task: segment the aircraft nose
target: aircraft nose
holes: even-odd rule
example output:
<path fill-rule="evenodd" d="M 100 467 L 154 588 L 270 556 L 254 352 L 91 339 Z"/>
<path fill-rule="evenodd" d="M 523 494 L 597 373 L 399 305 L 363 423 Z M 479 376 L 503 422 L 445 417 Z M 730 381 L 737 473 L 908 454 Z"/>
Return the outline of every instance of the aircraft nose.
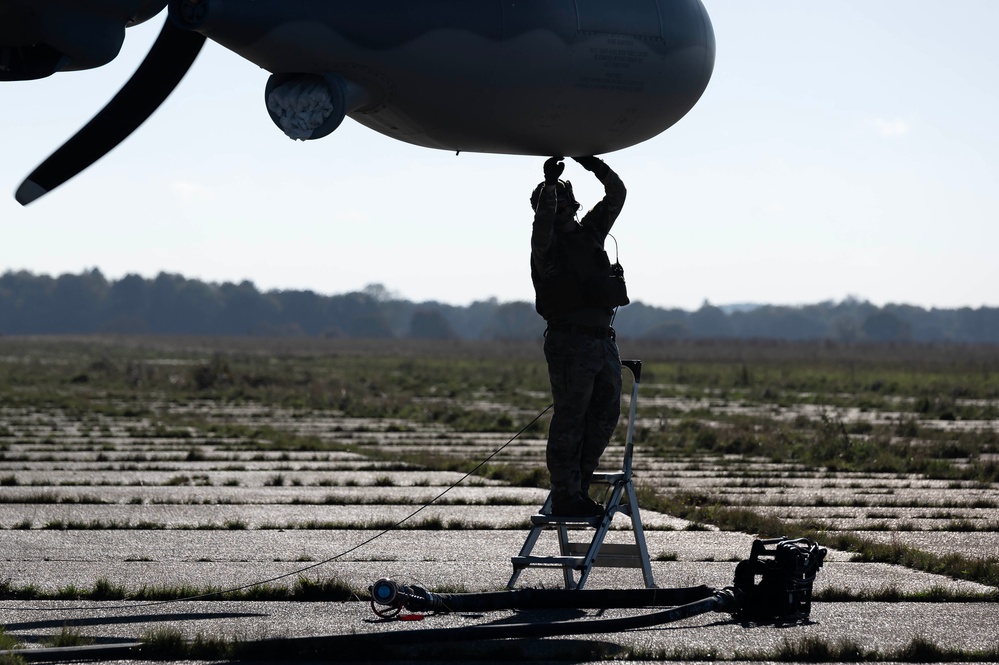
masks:
<path fill-rule="evenodd" d="M 704 28 L 704 36 L 706 53 L 705 72 L 705 78 L 710 79 L 714 67 L 716 52 L 716 47 L 715 36 L 712 23 L 706 8 L 701 2 L 701 12 Z"/>
<path fill-rule="evenodd" d="M 712 76 L 715 63 L 716 49 L 714 30 L 706 8 L 701 0 L 687 0 L 689 9 L 685 13 L 686 23 L 683 31 L 685 37 L 678 39 L 678 43 L 684 44 L 687 55 L 677 60 L 683 62 L 685 71 L 684 77 L 687 82 L 687 90 L 691 96 L 690 105 L 692 106 L 702 96 L 708 85 Z"/>

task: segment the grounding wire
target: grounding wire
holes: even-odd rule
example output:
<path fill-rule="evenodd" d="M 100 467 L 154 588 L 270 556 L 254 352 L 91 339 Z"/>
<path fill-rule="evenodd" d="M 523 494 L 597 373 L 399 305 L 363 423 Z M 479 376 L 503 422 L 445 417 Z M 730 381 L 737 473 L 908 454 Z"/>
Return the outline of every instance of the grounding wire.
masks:
<path fill-rule="evenodd" d="M 289 577 L 301 575 L 320 566 L 331 563 L 366 546 L 377 539 L 396 529 L 432 505 L 475 473 L 529 429 L 555 405 L 550 404 L 500 447 L 496 449 L 460 478 L 427 502 L 397 522 L 363 541 L 333 556 L 290 572 L 223 590 L 165 600 L 128 603 L 113 605 L 58 607 L 19 607 L 3 608 L 9 611 L 58 612 L 89 611 L 102 611 L 140 609 L 198 600 L 229 594 L 281 580 Z"/>

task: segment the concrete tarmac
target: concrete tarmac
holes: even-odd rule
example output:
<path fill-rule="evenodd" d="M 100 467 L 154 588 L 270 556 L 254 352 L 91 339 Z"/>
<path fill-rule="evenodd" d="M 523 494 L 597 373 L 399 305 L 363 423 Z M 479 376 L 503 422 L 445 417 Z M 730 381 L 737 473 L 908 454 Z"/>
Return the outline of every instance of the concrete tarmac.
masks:
<path fill-rule="evenodd" d="M 130 589 L 188 587 L 238 588 L 263 580 L 291 586 L 300 576 L 319 581 L 334 578 L 360 590 L 386 575 L 406 584 L 456 588 L 469 592 L 502 590 L 512 571 L 510 558 L 521 546 L 526 530 L 391 531 L 339 560 L 326 560 L 374 535 L 369 531 L 167 530 L 67 531 L 37 530 L 5 531 L 5 576 L 10 587 L 34 586 L 51 591 L 73 585 L 86 589 L 100 580 Z M 367 602 L 271 602 L 202 600 L 148 603 L 123 601 L 1 601 L 0 618 L 7 633 L 33 650 L 68 628 L 105 645 L 123 644 L 171 630 L 190 640 L 210 638 L 244 641 L 330 637 L 311 644 L 308 657 L 326 660 L 342 650 L 346 635 L 383 635 L 391 646 L 394 633 L 482 626 L 559 624 L 563 626 L 654 613 L 659 608 L 588 610 L 526 610 L 425 615 L 419 621 L 385 621 L 375 616 Z M 973 651 L 993 649 L 999 642 L 996 604 L 987 602 L 946 603 L 816 602 L 809 622 L 793 626 L 751 625 L 735 622 L 729 613 L 712 613 L 653 627 L 544 638 L 532 653 L 556 660 L 579 660 L 581 648 L 602 658 L 624 656 L 685 658 L 702 653 L 720 659 L 770 657 L 788 645 L 812 638 L 832 645 L 851 643 L 886 654 L 923 639 L 943 649 Z M 712 531 L 649 531 L 650 551 L 677 551 L 677 559 L 652 563 L 658 587 L 710 586 L 720 588 L 730 585 L 737 560 L 748 557 L 752 536 Z M 884 564 L 854 563 L 847 554 L 831 551 L 816 580 L 815 592 L 831 588 L 871 594 L 891 588 L 908 594 L 938 589 L 967 593 L 988 593 L 992 588 Z M 590 576 L 587 589 L 642 587 L 639 570 L 597 567 Z M 476 658 L 507 655 L 509 641 L 473 640 L 474 647 L 454 645 L 461 638 L 450 635 L 442 652 L 453 662 L 473 655 L 461 649 L 475 649 Z M 522 573 L 518 587 L 560 588 L 562 581 L 558 571 L 530 569 Z M 393 647 L 427 656 L 427 646 Z M 611 538 L 626 543 L 630 533 L 618 530 Z M 435 643 L 433 631 L 413 639 Z M 553 554 L 554 542 L 538 549 Z"/>
<path fill-rule="evenodd" d="M 68 595 L 101 586 L 124 589 L 126 597 L 155 589 L 221 590 L 336 580 L 360 596 L 382 576 L 438 590 L 497 591 L 506 587 L 532 515 L 545 497 L 543 489 L 507 487 L 498 481 L 473 477 L 447 494 L 448 505 L 422 506 L 465 475 L 457 472 L 425 472 L 351 453 L 261 452 L 229 449 L 230 440 L 130 438 L 131 419 L 105 419 L 114 436 L 94 441 L 78 436 L 71 415 L 43 416 L 57 425 L 35 426 L 33 414 L 0 409 L 9 426 L 0 491 L 0 582 L 8 593 Z M 843 651 L 844 644 L 886 660 L 910 645 L 930 644 L 950 657 L 998 649 L 999 618 L 994 587 L 888 564 L 856 562 L 849 553 L 830 550 L 815 580 L 814 591 L 856 602 L 814 602 L 809 622 L 785 626 L 745 624 L 722 611 L 638 629 L 591 623 L 656 614 L 661 608 L 586 610 L 510 610 L 426 615 L 410 622 L 378 619 L 365 600 L 331 602 L 192 599 L 164 602 L 0 599 L 0 619 L 6 634 L 40 656 L 48 640 L 67 631 L 105 646 L 121 645 L 168 632 L 190 639 L 285 640 L 288 651 L 315 637 L 303 654 L 313 660 L 422 657 L 424 662 L 506 661 L 599 662 L 611 659 L 771 661 L 803 653 L 812 644 Z M 714 459 L 648 460 L 638 457 L 641 479 L 664 494 L 679 491 L 703 492 L 765 515 L 824 524 L 828 531 L 847 530 L 870 541 L 911 546 L 941 556 L 959 553 L 971 559 L 997 559 L 995 529 L 999 488 L 876 474 L 830 474 L 747 458 L 736 470 Z M 658 587 L 731 586 L 736 564 L 749 556 L 753 535 L 720 531 L 673 516 L 642 509 L 654 579 Z M 434 433 L 417 429 L 388 433 L 360 420 L 355 427 L 389 447 L 430 451 L 442 444 Z M 432 632 L 522 625 L 561 631 L 595 630 L 586 634 L 498 640 Z M 589 577 L 586 589 L 632 589 L 644 586 L 638 569 L 597 567 Z M 334 439 L 352 433 L 345 419 L 288 418 L 288 427 Z M 517 580 L 520 588 L 562 588 L 561 571 L 530 569 Z M 528 466 L 540 464 L 544 441 L 529 440 L 509 459 Z M 634 543 L 628 519 L 617 516 L 607 543 Z M 962 602 L 879 602 L 892 596 L 956 598 Z M 496 435 L 454 435 L 488 450 L 497 446 Z M 554 533 L 546 533 L 535 553 L 556 554 Z M 228 406 L 237 422 L 254 423 L 253 416 Z M 465 453 L 471 464 L 484 456 L 471 446 Z M 978 531 L 937 530 L 949 525 Z M 127 652 L 104 659 L 128 661 Z"/>

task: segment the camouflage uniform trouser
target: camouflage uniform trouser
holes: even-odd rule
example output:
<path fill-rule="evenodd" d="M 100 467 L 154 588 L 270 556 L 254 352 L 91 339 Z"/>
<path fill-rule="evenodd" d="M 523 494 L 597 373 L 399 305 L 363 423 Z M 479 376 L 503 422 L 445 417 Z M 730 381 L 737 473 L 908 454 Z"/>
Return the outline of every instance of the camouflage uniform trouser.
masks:
<path fill-rule="evenodd" d="M 618 347 L 614 339 L 594 337 L 566 332 L 547 331 L 544 346 L 554 404 L 547 445 L 546 458 L 553 489 L 557 494 L 573 495 L 586 488 L 613 433 L 620 415 L 622 369 Z"/>

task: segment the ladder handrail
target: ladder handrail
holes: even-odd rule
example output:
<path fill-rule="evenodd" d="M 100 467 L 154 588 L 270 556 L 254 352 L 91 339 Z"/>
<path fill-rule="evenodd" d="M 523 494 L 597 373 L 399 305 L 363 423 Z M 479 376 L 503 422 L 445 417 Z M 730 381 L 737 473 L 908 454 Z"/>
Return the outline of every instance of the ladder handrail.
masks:
<path fill-rule="evenodd" d="M 639 359 L 621 359 L 622 366 L 627 367 L 631 372 L 636 383 L 640 382 L 640 378 L 642 366 L 642 361 Z"/>
<path fill-rule="evenodd" d="M 642 361 L 637 359 L 621 360 L 622 365 L 630 370 L 634 378 L 634 380 L 630 402 L 628 423 L 623 463 L 622 464 L 622 469 L 625 475 L 625 480 L 631 481 L 632 473 L 633 441 L 637 404 L 637 397 L 642 365 Z"/>

